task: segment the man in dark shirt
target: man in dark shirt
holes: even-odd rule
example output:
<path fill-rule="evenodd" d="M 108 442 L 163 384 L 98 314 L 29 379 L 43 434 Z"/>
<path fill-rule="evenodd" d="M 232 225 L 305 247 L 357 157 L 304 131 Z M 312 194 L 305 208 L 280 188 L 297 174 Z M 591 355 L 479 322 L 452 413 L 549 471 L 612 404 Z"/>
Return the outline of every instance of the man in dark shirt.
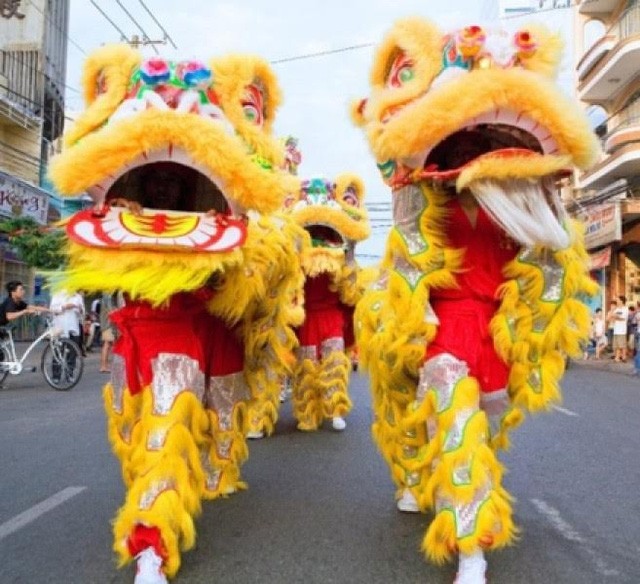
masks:
<path fill-rule="evenodd" d="M 14 320 L 26 314 L 30 314 L 39 313 L 44 308 L 33 305 L 29 305 L 24 301 L 25 289 L 21 281 L 9 281 L 6 286 L 8 294 L 7 298 L 0 304 L 0 326 L 5 326 Z"/>

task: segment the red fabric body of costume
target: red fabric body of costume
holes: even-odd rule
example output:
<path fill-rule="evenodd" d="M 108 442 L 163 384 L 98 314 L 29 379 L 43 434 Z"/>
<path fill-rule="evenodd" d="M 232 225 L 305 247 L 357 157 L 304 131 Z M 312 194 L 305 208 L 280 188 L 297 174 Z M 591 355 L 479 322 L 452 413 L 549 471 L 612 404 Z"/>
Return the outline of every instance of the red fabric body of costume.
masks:
<path fill-rule="evenodd" d="M 220 319 L 206 312 L 205 303 L 212 293 L 205 289 L 192 293 L 180 293 L 172 296 L 167 306 L 155 308 L 145 301 L 127 301 L 125 306 L 111 314 L 110 318 L 117 327 L 120 334 L 114 346 L 114 353 L 121 355 L 125 360 L 128 387 L 131 394 L 136 394 L 145 386 L 150 384 L 153 376 L 152 361 L 161 353 L 172 353 L 187 356 L 198 361 L 201 371 L 212 376 L 229 375 L 243 370 L 243 349 L 233 329 L 229 327 Z"/>
<path fill-rule="evenodd" d="M 320 348 L 323 342 L 331 338 L 344 338 L 346 347 L 353 344 L 353 308 L 342 303 L 338 292 L 330 290 L 331 278 L 329 274 L 323 273 L 318 276 L 306 279 L 304 287 L 305 309 L 305 322 L 295 330 L 301 347 L 307 347 L 312 346 L 316 347 L 316 357 L 320 358 Z"/>
<path fill-rule="evenodd" d="M 492 222 L 482 208 L 478 209 L 477 222 L 474 228 L 456 197 L 447 203 L 449 212 L 446 230 L 449 246 L 457 249 L 464 248 L 465 252 L 460 272 L 456 274 L 457 288 L 433 289 L 429 300 L 440 322 L 434 339 L 427 347 L 426 360 L 439 354 L 448 353 L 465 362 L 470 370 L 470 374 L 478 380 L 482 391 L 486 393 L 506 388 L 509 371 L 507 366 L 495 350 L 489 327 L 491 319 L 501 304 L 495 296 L 499 287 L 505 280 L 502 272 L 504 265 L 515 257 L 518 247 L 502 230 Z"/>

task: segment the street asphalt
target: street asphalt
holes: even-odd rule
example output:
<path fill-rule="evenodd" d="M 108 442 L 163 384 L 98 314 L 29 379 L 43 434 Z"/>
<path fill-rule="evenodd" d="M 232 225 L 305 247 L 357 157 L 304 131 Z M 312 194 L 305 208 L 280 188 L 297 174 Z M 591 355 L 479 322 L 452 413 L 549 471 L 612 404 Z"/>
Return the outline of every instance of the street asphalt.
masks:
<path fill-rule="evenodd" d="M 425 562 L 419 546 L 431 516 L 399 514 L 395 509 L 390 475 L 370 439 L 371 414 L 367 378 L 354 373 L 351 389 L 355 407 L 343 434 L 326 429 L 314 434 L 297 433 L 288 402 L 284 404 L 275 436 L 250 444 L 250 458 L 242 470 L 250 489 L 225 500 L 204 503 L 199 523 L 197 548 L 185 554 L 177 583 L 300 583 L 309 584 L 350 583 L 452 583 L 455 571 L 453 566 L 437 567 Z M 640 379 L 627 376 L 628 368 L 607 371 L 589 362 L 573 364 L 565 378 L 563 407 L 531 419 L 515 432 L 512 451 L 501 457 L 507 468 L 504 484 L 515 498 L 515 519 L 521 530 L 518 542 L 510 548 L 490 554 L 488 580 L 492 584 L 568 583 L 573 584 L 640 583 Z M 125 495 L 118 466 L 107 445 L 100 389 L 106 376 L 98 372 L 98 355 L 89 354 L 83 380 L 71 392 L 56 392 L 46 386 L 39 372 L 9 378 L 0 393 L 0 583 L 132 583 L 133 568 L 118 570 L 111 549 L 110 521 Z"/>

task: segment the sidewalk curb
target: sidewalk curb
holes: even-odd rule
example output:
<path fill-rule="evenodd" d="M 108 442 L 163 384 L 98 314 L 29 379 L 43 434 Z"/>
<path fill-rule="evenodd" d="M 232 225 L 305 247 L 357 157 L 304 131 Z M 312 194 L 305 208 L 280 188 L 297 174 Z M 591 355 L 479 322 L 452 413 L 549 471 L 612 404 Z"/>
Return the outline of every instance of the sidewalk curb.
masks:
<path fill-rule="evenodd" d="M 579 359 L 571 359 L 568 369 L 589 369 L 603 371 L 631 377 L 634 370 L 633 360 L 620 364 L 608 358 L 598 360 L 592 359 L 587 360 Z"/>

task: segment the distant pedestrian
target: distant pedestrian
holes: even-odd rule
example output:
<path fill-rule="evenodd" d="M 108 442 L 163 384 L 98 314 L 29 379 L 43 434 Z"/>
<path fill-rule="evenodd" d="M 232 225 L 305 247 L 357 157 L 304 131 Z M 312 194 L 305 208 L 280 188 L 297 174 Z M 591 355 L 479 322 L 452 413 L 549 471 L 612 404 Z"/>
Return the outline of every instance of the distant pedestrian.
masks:
<path fill-rule="evenodd" d="M 81 293 L 77 292 L 72 293 L 62 290 L 54 294 L 51 299 L 50 306 L 51 311 L 54 315 L 54 326 L 61 331 L 62 335 L 75 341 L 81 349 L 83 354 L 85 353 L 83 343 L 83 328 L 85 312 L 84 299 Z"/>
<path fill-rule="evenodd" d="M 603 316 L 601 308 L 597 308 L 594 313 L 593 326 L 593 339 L 595 343 L 595 359 L 600 359 L 601 353 L 607 345 L 606 325 Z"/>
<path fill-rule="evenodd" d="M 614 299 L 610 301 L 609 309 L 606 316 L 607 334 L 608 345 L 613 351 L 613 332 L 614 328 L 615 312 L 617 308 L 617 303 Z"/>
<path fill-rule="evenodd" d="M 613 323 L 613 340 L 614 358 L 616 362 L 626 362 L 627 356 L 627 334 L 629 310 L 626 304 L 626 296 L 619 296 L 614 314 Z"/>

